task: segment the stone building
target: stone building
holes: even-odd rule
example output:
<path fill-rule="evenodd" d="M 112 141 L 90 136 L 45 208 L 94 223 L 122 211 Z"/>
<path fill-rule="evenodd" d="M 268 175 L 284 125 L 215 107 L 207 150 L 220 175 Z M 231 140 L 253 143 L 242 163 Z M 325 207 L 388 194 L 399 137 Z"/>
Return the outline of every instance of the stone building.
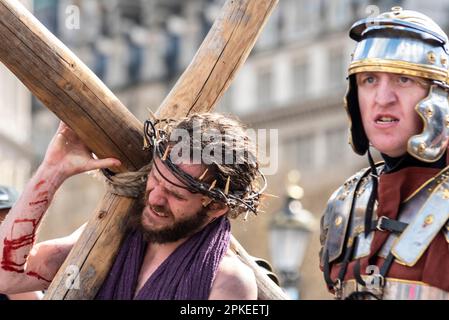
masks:
<path fill-rule="evenodd" d="M 2 64 L 0 66 L 0 184 L 11 186 L 21 192 L 30 175 L 33 158 L 33 153 L 34 147 L 31 143 L 31 137 L 33 133 L 31 130 L 31 96 L 29 92 L 23 84 Z M 31 1 L 22 1 L 29 7 Z"/>

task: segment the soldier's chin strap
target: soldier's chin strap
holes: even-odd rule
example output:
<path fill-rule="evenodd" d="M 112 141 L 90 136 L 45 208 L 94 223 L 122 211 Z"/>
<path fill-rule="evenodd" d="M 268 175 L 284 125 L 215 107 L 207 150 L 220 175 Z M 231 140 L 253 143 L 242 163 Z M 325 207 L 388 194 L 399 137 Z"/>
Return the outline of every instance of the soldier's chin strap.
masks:
<path fill-rule="evenodd" d="M 151 149 L 153 153 L 153 166 L 165 180 L 174 185 L 181 188 L 186 189 L 193 193 L 200 193 L 215 201 L 224 203 L 232 209 L 239 207 L 246 211 L 250 211 L 257 215 L 257 209 L 261 195 L 267 187 L 267 182 L 265 177 L 262 172 L 258 171 L 259 176 L 262 181 L 262 187 L 255 191 L 252 186 L 248 186 L 247 190 L 222 190 L 214 185 L 215 183 L 210 184 L 193 177 L 177 166 L 171 159 L 169 153 L 169 136 L 165 130 L 156 129 L 156 123 L 149 120 L 144 122 L 144 149 Z M 183 185 L 172 181 L 162 173 L 156 161 L 157 158 Z"/>
<path fill-rule="evenodd" d="M 370 164 L 371 171 L 370 175 L 373 183 L 372 190 L 367 205 L 365 216 L 364 230 L 365 238 L 369 234 L 371 227 L 371 225 L 373 214 L 375 202 L 377 198 L 378 180 L 378 172 L 370 151 L 368 147 L 368 152 L 367 152 L 369 164 Z"/>

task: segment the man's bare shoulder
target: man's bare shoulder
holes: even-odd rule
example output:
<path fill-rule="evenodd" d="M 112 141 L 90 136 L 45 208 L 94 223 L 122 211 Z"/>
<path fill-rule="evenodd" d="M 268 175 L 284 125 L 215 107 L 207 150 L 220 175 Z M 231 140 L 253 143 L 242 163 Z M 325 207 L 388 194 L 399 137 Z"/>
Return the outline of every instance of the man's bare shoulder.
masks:
<path fill-rule="evenodd" d="M 223 258 L 218 268 L 209 299 L 212 300 L 257 300 L 257 285 L 254 273 L 251 268 L 246 265 L 229 249 Z"/>

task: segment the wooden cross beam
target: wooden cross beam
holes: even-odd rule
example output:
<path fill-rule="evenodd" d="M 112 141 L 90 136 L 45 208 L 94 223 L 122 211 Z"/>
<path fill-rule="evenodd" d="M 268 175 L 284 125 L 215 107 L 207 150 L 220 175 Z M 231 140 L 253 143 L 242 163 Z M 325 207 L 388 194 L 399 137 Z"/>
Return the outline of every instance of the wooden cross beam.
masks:
<path fill-rule="evenodd" d="M 142 151 L 143 126 L 99 79 L 83 63 L 16 0 L 0 0 L 0 60 L 28 87 L 30 91 L 64 122 L 69 125 L 99 158 L 116 157 L 123 163 L 118 172 L 135 171 L 150 161 L 151 155 Z M 278 0 L 227 0 L 221 12 L 192 61 L 163 102 L 156 113 L 161 118 L 178 118 L 194 113 L 201 113 L 211 110 L 230 84 L 237 71 L 245 61 L 257 38 Z M 130 213 L 135 207 L 135 200 L 115 195 L 107 192 L 93 214 L 80 238 L 53 280 L 46 294 L 46 299 L 93 299 L 105 279 L 124 236 L 123 228 Z M 260 299 L 287 299 L 286 295 L 261 271 L 233 237 L 231 247 L 256 273 Z M 71 288 L 68 278 L 75 269 L 79 270 L 80 288 Z"/>

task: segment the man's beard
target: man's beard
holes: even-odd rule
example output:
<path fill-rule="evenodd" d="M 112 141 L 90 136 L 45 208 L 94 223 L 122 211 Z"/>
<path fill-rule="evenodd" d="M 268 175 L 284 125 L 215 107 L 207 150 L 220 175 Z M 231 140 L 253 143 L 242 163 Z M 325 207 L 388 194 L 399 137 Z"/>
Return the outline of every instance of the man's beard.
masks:
<path fill-rule="evenodd" d="M 153 243 L 167 243 L 174 242 L 192 235 L 198 231 L 205 224 L 208 219 L 207 213 L 208 209 L 203 207 L 195 215 L 175 221 L 173 224 L 159 229 L 153 229 L 149 226 L 145 226 L 143 222 L 143 214 L 145 207 L 141 210 L 138 210 L 136 215 L 130 219 L 132 229 L 137 229 L 141 231 L 146 241 Z M 166 208 L 157 207 L 157 212 L 163 213 L 167 213 L 169 216 L 174 217 L 172 213 Z M 148 193 L 145 193 L 145 203 L 147 203 Z M 154 211 L 154 207 L 148 209 Z"/>

